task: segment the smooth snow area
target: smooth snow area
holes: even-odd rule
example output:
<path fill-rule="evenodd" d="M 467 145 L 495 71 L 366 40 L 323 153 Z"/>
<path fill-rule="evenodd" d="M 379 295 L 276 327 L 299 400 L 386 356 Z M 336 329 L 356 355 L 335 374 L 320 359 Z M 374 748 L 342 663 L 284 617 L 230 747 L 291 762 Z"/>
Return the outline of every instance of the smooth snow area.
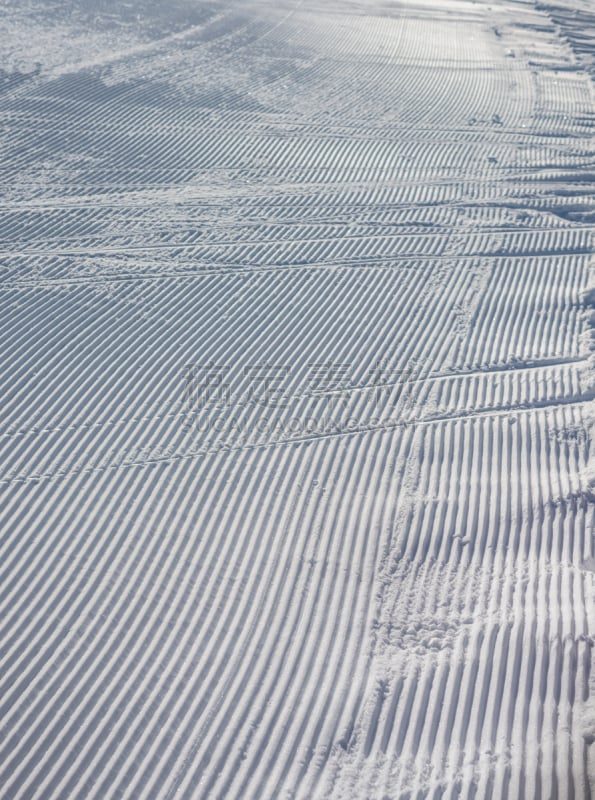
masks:
<path fill-rule="evenodd" d="M 595 8 L 590 0 L 132 0 L 126 3 L 84 0 L 2 2 L 0 9 L 0 289 L 0 398 L 0 798 L 419 800 L 423 798 L 591 798 L 595 793 L 595 471 L 589 464 L 593 416 L 595 295 L 592 258 L 595 221 Z"/>

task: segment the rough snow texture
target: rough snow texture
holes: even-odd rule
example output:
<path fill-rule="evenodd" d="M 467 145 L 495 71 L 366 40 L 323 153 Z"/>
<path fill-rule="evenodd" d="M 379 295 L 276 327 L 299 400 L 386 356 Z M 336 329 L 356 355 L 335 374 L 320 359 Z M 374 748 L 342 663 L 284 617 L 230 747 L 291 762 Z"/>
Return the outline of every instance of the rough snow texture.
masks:
<path fill-rule="evenodd" d="M 1 265 L 0 794 L 3 798 L 318 798 L 376 800 L 436 798 L 588 798 L 595 790 L 595 556 L 591 448 L 594 183 L 594 10 L 587 0 L 540 2 L 441 0 L 241 0 L 114 3 L 2 1 L 0 132 L 2 143 Z"/>

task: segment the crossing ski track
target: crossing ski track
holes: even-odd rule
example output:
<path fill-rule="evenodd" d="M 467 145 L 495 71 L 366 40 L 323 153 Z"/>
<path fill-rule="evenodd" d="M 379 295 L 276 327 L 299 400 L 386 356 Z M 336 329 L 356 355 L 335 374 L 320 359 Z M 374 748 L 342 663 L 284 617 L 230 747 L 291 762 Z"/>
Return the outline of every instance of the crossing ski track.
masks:
<path fill-rule="evenodd" d="M 176 0 L 121 3 L 1 2 L 0 175 L 0 343 L 0 798 L 182 798 L 388 800 L 455 798 L 591 798 L 595 793 L 595 471 L 591 460 L 594 392 L 595 11 L 588 0 Z M 323 365 L 327 378 L 315 385 L 311 373 Z"/>

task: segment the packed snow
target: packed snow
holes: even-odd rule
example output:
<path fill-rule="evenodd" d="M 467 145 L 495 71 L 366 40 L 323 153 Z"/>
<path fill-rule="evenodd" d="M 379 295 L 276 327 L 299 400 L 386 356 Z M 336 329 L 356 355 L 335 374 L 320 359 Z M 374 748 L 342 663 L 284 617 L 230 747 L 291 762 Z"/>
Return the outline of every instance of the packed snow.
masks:
<path fill-rule="evenodd" d="M 99 0 L 5 0 L 0 7 L 1 260 L 0 579 L 0 797 L 285 800 L 587 799 L 595 795 L 595 468 L 592 460 L 595 347 L 595 137 L 595 8 L 590 0 L 138 0 L 120 4 Z"/>

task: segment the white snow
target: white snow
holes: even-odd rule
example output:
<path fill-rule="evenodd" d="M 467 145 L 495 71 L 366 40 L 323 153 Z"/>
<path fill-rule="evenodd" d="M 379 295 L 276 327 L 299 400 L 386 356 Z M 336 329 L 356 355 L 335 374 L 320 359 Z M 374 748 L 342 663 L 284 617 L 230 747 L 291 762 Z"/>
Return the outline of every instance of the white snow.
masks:
<path fill-rule="evenodd" d="M 595 534 L 593 270 L 595 13 L 587 0 L 327 0 L 174 0 L 170 3 L 27 0 L 0 8 L 1 263 L 0 578 L 0 796 L 8 798 L 187 798 L 389 800 L 432 798 L 590 798 L 595 789 Z"/>

